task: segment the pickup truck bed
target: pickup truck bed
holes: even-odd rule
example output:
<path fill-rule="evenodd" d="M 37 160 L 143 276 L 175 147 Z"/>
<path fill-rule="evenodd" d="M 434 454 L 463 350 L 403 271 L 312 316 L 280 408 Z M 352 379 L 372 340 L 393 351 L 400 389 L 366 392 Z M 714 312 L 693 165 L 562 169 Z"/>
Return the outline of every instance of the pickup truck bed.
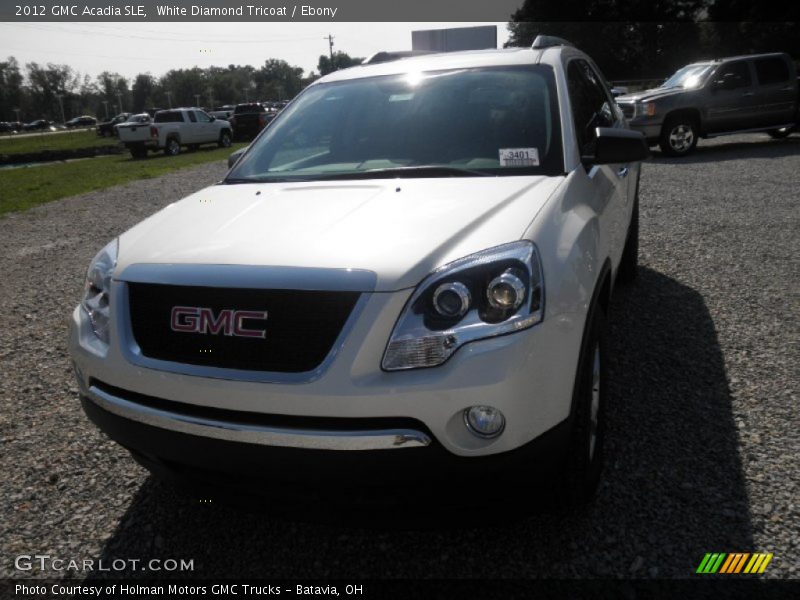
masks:
<path fill-rule="evenodd" d="M 230 146 L 232 138 L 231 126 L 227 121 L 214 119 L 199 108 L 182 108 L 160 111 L 155 114 L 153 122 L 148 124 L 127 126 L 119 129 L 120 140 L 135 158 L 145 158 L 149 150 L 163 150 L 166 155 L 178 155 L 184 146 L 196 147 L 202 144 L 217 143 L 221 148 Z"/>

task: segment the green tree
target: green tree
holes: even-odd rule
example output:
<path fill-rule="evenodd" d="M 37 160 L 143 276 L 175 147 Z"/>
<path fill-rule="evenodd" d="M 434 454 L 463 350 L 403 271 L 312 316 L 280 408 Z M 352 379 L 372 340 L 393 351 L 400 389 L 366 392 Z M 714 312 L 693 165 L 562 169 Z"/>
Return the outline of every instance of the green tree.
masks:
<path fill-rule="evenodd" d="M 17 120 L 15 109 L 21 109 L 23 97 L 23 88 L 22 90 L 23 78 L 17 61 L 12 55 L 5 61 L 0 62 L 0 119 L 13 121 Z"/>
<path fill-rule="evenodd" d="M 257 95 L 259 100 L 275 100 L 292 99 L 302 88 L 302 81 L 303 69 L 298 67 L 292 67 L 286 61 L 277 59 L 268 59 L 261 68 L 254 73 L 254 80 Z"/>
<path fill-rule="evenodd" d="M 334 71 L 358 65 L 362 63 L 365 58 L 357 57 L 350 57 L 348 54 L 338 51 L 333 54 L 333 60 L 328 56 L 322 54 L 319 58 L 317 69 L 322 77 Z"/>
<path fill-rule="evenodd" d="M 29 109 L 37 116 L 31 116 L 27 118 L 43 118 L 60 121 L 62 116 L 58 96 L 68 97 L 75 91 L 79 83 L 80 78 L 78 74 L 74 72 L 70 66 L 48 63 L 45 67 L 35 62 L 26 63 L 28 88 L 30 96 Z M 65 105 L 65 117 L 68 118 Z"/>
<path fill-rule="evenodd" d="M 157 94 L 157 89 L 158 85 L 156 79 L 149 73 L 139 73 L 135 78 L 132 87 L 132 112 L 139 113 L 149 108 L 154 108 L 154 99 Z"/>

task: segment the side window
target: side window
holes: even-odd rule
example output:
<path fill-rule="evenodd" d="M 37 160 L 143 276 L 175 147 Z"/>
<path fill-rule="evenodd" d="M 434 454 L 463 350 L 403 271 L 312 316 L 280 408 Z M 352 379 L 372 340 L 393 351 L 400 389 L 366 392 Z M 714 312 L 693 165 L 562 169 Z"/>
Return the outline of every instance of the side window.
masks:
<path fill-rule="evenodd" d="M 749 67 L 747 61 L 737 61 L 722 66 L 720 69 L 716 78 L 719 84 L 723 89 L 728 90 L 750 87 L 752 80 Z"/>
<path fill-rule="evenodd" d="M 567 75 L 568 92 L 572 106 L 574 122 L 581 154 L 586 155 L 593 153 L 597 127 L 612 127 L 616 120 L 616 113 L 601 81 L 589 64 L 583 60 L 574 60 L 568 64 Z"/>
<path fill-rule="evenodd" d="M 202 111 L 196 111 L 196 113 L 197 121 L 203 123 L 207 123 L 211 121 L 210 117 L 204 112 Z"/>
<path fill-rule="evenodd" d="M 190 121 L 194 123 L 197 122 L 197 119 L 194 111 L 187 111 L 186 113 L 188 116 Z"/>
<path fill-rule="evenodd" d="M 786 61 L 779 57 L 770 57 L 755 60 L 755 68 L 759 84 L 763 85 L 781 83 L 790 79 L 790 72 Z"/>

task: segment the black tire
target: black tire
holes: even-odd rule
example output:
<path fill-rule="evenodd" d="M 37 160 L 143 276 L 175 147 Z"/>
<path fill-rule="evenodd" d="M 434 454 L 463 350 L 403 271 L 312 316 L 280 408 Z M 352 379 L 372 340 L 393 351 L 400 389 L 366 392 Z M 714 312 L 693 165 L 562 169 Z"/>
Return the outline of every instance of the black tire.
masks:
<path fill-rule="evenodd" d="M 147 148 L 143 146 L 133 146 L 129 147 L 130 152 L 133 158 L 138 159 L 147 158 Z"/>
<path fill-rule="evenodd" d="M 220 137 L 217 145 L 221 148 L 229 148 L 232 143 L 232 137 L 230 131 L 224 130 L 220 133 Z"/>
<path fill-rule="evenodd" d="M 638 182 L 634 200 L 633 211 L 623 252 L 618 269 L 617 276 L 617 281 L 624 284 L 633 282 L 636 278 L 638 270 L 639 228 L 639 205 Z"/>
<path fill-rule="evenodd" d="M 181 151 L 181 147 L 179 141 L 175 138 L 169 138 L 166 142 L 164 150 L 164 154 L 168 156 L 177 156 Z"/>
<path fill-rule="evenodd" d="M 604 311 L 597 301 L 588 323 L 581 350 L 573 395 L 573 414 L 570 446 L 565 465 L 565 472 L 561 483 L 562 501 L 572 508 L 587 504 L 592 500 L 599 484 L 604 462 L 604 452 L 606 399 L 606 324 Z"/>
<path fill-rule="evenodd" d="M 795 128 L 791 127 L 785 127 L 783 128 L 766 131 L 770 137 L 774 139 L 783 139 L 789 136 L 793 132 Z"/>
<path fill-rule="evenodd" d="M 659 147 L 666 156 L 680 157 L 688 155 L 693 151 L 697 144 L 699 136 L 699 126 L 695 118 L 690 115 L 676 115 L 668 118 L 662 127 L 661 134 L 659 140 Z"/>

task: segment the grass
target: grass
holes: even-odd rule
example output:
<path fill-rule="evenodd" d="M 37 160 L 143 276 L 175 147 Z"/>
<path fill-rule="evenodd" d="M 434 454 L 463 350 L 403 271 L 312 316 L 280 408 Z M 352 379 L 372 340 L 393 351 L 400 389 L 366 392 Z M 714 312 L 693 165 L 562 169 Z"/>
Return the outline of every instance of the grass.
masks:
<path fill-rule="evenodd" d="M 24 137 L 10 136 L 0 137 L 0 155 L 7 154 L 18 154 L 38 152 L 49 150 L 66 150 L 92 147 L 115 146 L 120 142 L 115 138 L 107 138 L 99 137 L 94 130 L 83 130 L 74 132 L 70 131 L 62 133 L 39 133 Z"/>
<path fill-rule="evenodd" d="M 225 159 L 234 151 L 247 144 L 236 144 L 228 148 L 202 148 L 193 152 L 186 152 L 174 157 L 167 157 L 162 154 L 151 154 L 149 158 L 135 161 L 128 154 L 72 161 L 25 168 L 0 169 L 0 215 L 23 210 L 61 198 L 107 188 L 140 179 L 156 177 L 180 169 Z"/>

